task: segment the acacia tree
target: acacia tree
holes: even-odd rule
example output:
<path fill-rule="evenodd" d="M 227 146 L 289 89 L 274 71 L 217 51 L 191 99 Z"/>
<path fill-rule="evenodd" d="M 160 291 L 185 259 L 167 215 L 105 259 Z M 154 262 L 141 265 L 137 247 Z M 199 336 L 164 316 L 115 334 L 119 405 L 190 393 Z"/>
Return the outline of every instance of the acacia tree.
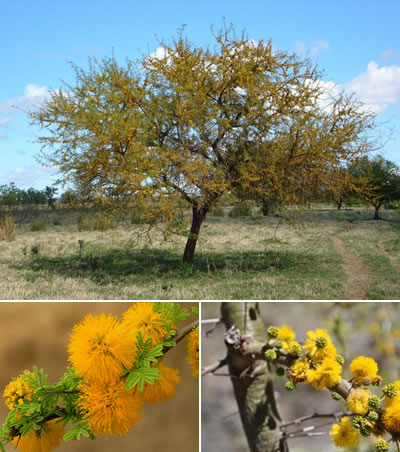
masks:
<path fill-rule="evenodd" d="M 184 201 L 193 212 L 183 259 L 192 262 L 201 226 L 210 209 L 222 195 L 226 196 L 239 189 L 251 199 L 274 199 L 277 205 L 284 206 L 302 204 L 305 193 L 329 182 L 328 172 L 334 167 L 354 160 L 370 148 L 365 132 L 373 123 L 373 116 L 362 112 L 355 101 L 342 95 L 328 99 L 319 71 L 308 61 L 274 48 L 271 42 L 249 40 L 245 34 L 237 36 L 232 28 L 226 28 L 216 35 L 214 49 L 197 47 L 181 35 L 170 43 L 161 42 L 161 51 L 121 68 L 114 59 L 92 62 L 87 71 L 75 67 L 76 83 L 56 92 L 37 110 L 30 113 L 34 122 L 50 132 L 38 139 L 44 146 L 43 160 L 59 168 L 62 182 L 74 182 L 83 197 L 106 206 L 123 210 L 134 203 L 151 224 L 158 216 L 166 220 L 167 230 L 177 214 L 177 204 Z"/>
<path fill-rule="evenodd" d="M 368 203 L 374 207 L 374 220 L 382 220 L 380 212 L 381 207 L 385 203 L 400 199 L 400 168 L 394 163 L 379 155 L 370 159 L 365 157 L 351 167 L 350 170 L 354 177 L 359 180 L 362 187 L 362 195 Z"/>

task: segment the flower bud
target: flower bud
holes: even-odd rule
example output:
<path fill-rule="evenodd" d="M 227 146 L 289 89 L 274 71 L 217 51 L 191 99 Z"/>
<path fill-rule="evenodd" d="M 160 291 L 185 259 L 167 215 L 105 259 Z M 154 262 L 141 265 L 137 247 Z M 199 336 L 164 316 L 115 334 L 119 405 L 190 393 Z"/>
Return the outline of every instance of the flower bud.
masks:
<path fill-rule="evenodd" d="M 274 326 L 271 326 L 267 328 L 267 333 L 270 338 L 276 338 L 278 336 L 279 332 L 279 328 Z"/>
<path fill-rule="evenodd" d="M 293 391 L 295 388 L 295 384 L 291 381 L 287 380 L 285 384 L 285 388 L 290 391 Z"/>
<path fill-rule="evenodd" d="M 375 409 L 379 408 L 380 402 L 380 401 L 379 397 L 373 395 L 368 398 L 368 406 L 373 409 Z"/>
<path fill-rule="evenodd" d="M 277 354 L 275 350 L 273 349 L 267 349 L 264 354 L 265 358 L 269 361 L 273 361 L 276 360 L 277 356 Z"/>
<path fill-rule="evenodd" d="M 391 384 L 388 384 L 382 388 L 382 392 L 386 398 L 394 398 L 397 394 L 397 388 L 394 384 L 390 383 Z"/>
<path fill-rule="evenodd" d="M 387 452 L 389 449 L 389 443 L 383 439 L 379 439 L 375 442 L 374 447 L 375 452 Z"/>

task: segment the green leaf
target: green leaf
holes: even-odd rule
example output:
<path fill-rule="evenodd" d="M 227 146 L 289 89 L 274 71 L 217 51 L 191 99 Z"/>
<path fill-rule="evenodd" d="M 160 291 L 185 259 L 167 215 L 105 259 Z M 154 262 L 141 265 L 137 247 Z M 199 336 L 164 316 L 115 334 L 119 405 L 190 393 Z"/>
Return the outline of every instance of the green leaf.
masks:
<path fill-rule="evenodd" d="M 160 378 L 158 371 L 158 368 L 141 368 L 131 371 L 125 383 L 125 390 L 129 390 L 133 388 L 137 385 L 140 392 L 142 391 L 145 383 L 153 384 L 155 380 Z"/>
<path fill-rule="evenodd" d="M 68 432 L 63 436 L 64 441 L 77 440 L 79 440 L 81 436 L 89 438 L 94 439 L 94 435 L 90 432 L 89 427 L 87 424 L 83 423 L 79 423 L 76 425 Z"/>
<path fill-rule="evenodd" d="M 195 315 L 199 316 L 199 311 L 198 307 L 192 307 L 192 311 Z"/>

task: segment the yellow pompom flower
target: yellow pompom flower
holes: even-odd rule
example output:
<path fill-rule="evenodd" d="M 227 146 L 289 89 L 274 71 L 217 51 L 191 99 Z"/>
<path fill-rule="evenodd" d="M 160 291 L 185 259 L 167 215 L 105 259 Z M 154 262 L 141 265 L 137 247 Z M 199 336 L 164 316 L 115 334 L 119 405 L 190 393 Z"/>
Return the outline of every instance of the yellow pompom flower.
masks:
<path fill-rule="evenodd" d="M 149 302 L 135 302 L 123 315 L 122 325 L 136 332 L 140 331 L 144 339 L 150 338 L 154 346 L 155 345 L 164 341 L 168 332 L 165 325 L 166 319 L 162 317 L 162 315 L 153 311 L 153 303 Z"/>
<path fill-rule="evenodd" d="M 371 394 L 368 390 L 359 388 L 355 388 L 357 389 L 352 389 L 350 393 L 347 398 L 347 406 L 351 412 L 357 414 L 361 415 L 365 415 L 369 410 L 368 400 Z"/>
<path fill-rule="evenodd" d="M 294 365 L 289 368 L 290 377 L 292 381 L 296 384 L 301 383 L 306 383 L 307 381 L 307 377 L 308 373 L 310 370 L 310 364 L 307 358 L 303 359 L 298 361 L 293 364 Z"/>
<path fill-rule="evenodd" d="M 357 384 L 363 384 L 366 379 L 372 380 L 377 377 L 378 371 L 378 366 L 376 362 L 373 358 L 363 356 L 359 356 L 352 361 L 350 365 L 350 369 L 352 373 L 354 382 Z"/>
<path fill-rule="evenodd" d="M 192 373 L 193 377 L 199 377 L 199 331 L 195 326 L 190 332 L 187 336 L 187 360 L 192 367 Z"/>
<path fill-rule="evenodd" d="M 81 323 L 74 326 L 68 347 L 69 359 L 75 369 L 77 375 L 84 377 L 88 380 L 92 379 L 106 382 L 110 382 L 119 378 L 123 370 L 132 368 L 134 359 L 134 351 L 135 335 L 131 332 L 125 329 L 114 316 L 110 315 L 106 316 L 104 313 L 98 316 L 87 315 Z"/>
<path fill-rule="evenodd" d="M 312 384 L 315 389 L 327 389 L 331 388 L 341 381 L 341 376 L 342 366 L 333 359 L 327 358 L 315 369 L 310 370 L 307 375 L 308 382 Z"/>
<path fill-rule="evenodd" d="M 334 424 L 331 429 L 329 433 L 336 446 L 347 449 L 351 449 L 355 448 L 358 444 L 360 439 L 360 434 L 357 430 L 352 427 L 351 421 L 349 417 L 342 417 L 340 424 Z"/>
<path fill-rule="evenodd" d="M 25 376 L 32 375 L 31 371 L 25 370 L 24 373 L 17 377 L 13 378 L 11 382 L 5 387 L 4 391 L 3 396 L 6 400 L 5 401 L 6 406 L 11 410 L 17 406 L 23 404 L 25 400 L 30 401 L 34 392 L 29 386 L 25 380 Z"/>
<path fill-rule="evenodd" d="M 24 436 L 20 436 L 14 437 L 11 443 L 17 447 L 22 452 L 50 452 L 60 444 L 64 434 L 64 430 L 61 423 L 56 423 L 58 419 L 56 419 L 43 423 L 41 430 L 39 431 L 32 429 Z"/>
<path fill-rule="evenodd" d="M 334 358 L 337 354 L 336 347 L 332 344 L 331 339 L 329 335 L 326 330 L 321 329 L 317 329 L 314 331 L 308 331 L 306 341 L 303 347 L 314 362 L 322 361 L 326 358 Z"/>
<path fill-rule="evenodd" d="M 145 383 L 142 393 L 144 401 L 150 404 L 153 404 L 167 399 L 172 397 L 175 393 L 177 384 L 179 383 L 181 379 L 179 375 L 179 371 L 176 369 L 169 368 L 160 363 L 158 367 L 160 378 L 161 379 L 155 380 L 154 384 Z"/>
<path fill-rule="evenodd" d="M 296 336 L 295 332 L 293 331 L 291 327 L 287 325 L 284 325 L 278 328 L 278 339 L 281 341 L 282 345 L 282 349 L 286 349 L 289 348 L 290 344 L 295 340 Z"/>
<path fill-rule="evenodd" d="M 386 429 L 391 433 L 400 433 L 400 400 L 395 399 L 385 410 L 383 417 L 383 423 Z"/>
<path fill-rule="evenodd" d="M 140 418 L 141 399 L 137 392 L 133 389 L 128 391 L 124 387 L 124 382 L 120 380 L 104 384 L 98 381 L 83 384 L 80 388 L 82 395 L 78 403 L 79 409 L 83 417 L 88 423 L 92 432 L 96 435 L 109 435 L 114 436 L 126 434 Z"/>

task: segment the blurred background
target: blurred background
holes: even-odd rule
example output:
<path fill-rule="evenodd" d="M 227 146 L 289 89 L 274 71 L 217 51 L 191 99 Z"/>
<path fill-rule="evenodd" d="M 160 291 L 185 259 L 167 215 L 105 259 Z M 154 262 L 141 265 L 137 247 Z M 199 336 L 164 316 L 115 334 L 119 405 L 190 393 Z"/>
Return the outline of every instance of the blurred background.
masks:
<path fill-rule="evenodd" d="M 131 306 L 132 302 L 97 302 L 93 303 L 83 302 L 50 302 L 46 303 L 26 302 L 0 302 L 0 388 L 2 396 L 6 384 L 26 369 L 31 370 L 34 364 L 43 369 L 49 376 L 48 383 L 55 383 L 64 373 L 68 364 L 67 348 L 70 333 L 74 325 L 82 320 L 86 314 L 98 315 L 103 312 L 120 316 Z M 177 387 L 176 395 L 172 399 L 153 405 L 142 405 L 142 418 L 126 436 L 110 438 L 99 437 L 94 441 L 84 438 L 79 441 L 63 442 L 56 450 L 62 452 L 91 452 L 132 451 L 194 452 L 198 452 L 198 379 L 192 378 L 190 365 L 186 361 L 186 341 L 182 341 L 178 346 L 168 352 L 164 360 L 165 365 L 179 369 L 182 380 Z M 3 423 L 8 413 L 3 397 L 0 406 L 0 422 Z M 179 303 L 191 313 L 191 308 L 199 303 Z M 196 319 L 193 313 L 189 318 L 182 322 L 180 326 L 190 323 Z M 7 445 L 6 451 L 16 451 L 13 445 Z"/>
<path fill-rule="evenodd" d="M 297 339 L 302 343 L 308 330 L 319 328 L 326 328 L 338 350 L 346 360 L 343 375 L 349 377 L 349 365 L 352 359 L 361 354 L 375 358 L 379 365 L 379 372 L 385 383 L 399 379 L 400 367 L 397 354 L 400 348 L 400 304 L 383 302 L 364 302 L 354 303 L 332 302 L 259 302 L 261 314 L 266 326 L 290 325 L 297 334 Z M 227 369 L 226 367 L 217 370 L 218 376 L 210 374 L 202 377 L 202 452 L 248 452 L 247 446 Z M 288 392 L 284 387 L 285 377 L 275 377 L 275 389 L 278 406 L 281 417 L 284 422 L 315 413 L 333 413 L 342 411 L 345 403 L 332 401 L 329 391 L 317 391 L 308 385 L 298 385 L 294 392 Z M 212 325 L 203 325 L 201 341 L 202 367 L 208 366 L 226 355 L 223 334 L 225 330 L 223 325 L 219 324 L 209 335 L 204 334 Z M 324 452 L 341 450 L 335 448 L 328 435 L 319 437 L 288 439 L 290 452 Z M 219 317 L 221 302 L 202 302 L 202 319 L 210 319 Z M 372 441 L 365 439 L 360 442 L 359 451 L 373 450 Z M 321 420 L 330 423 L 318 430 L 328 432 L 334 421 Z M 317 424 L 314 420 L 301 425 L 303 427 Z"/>

